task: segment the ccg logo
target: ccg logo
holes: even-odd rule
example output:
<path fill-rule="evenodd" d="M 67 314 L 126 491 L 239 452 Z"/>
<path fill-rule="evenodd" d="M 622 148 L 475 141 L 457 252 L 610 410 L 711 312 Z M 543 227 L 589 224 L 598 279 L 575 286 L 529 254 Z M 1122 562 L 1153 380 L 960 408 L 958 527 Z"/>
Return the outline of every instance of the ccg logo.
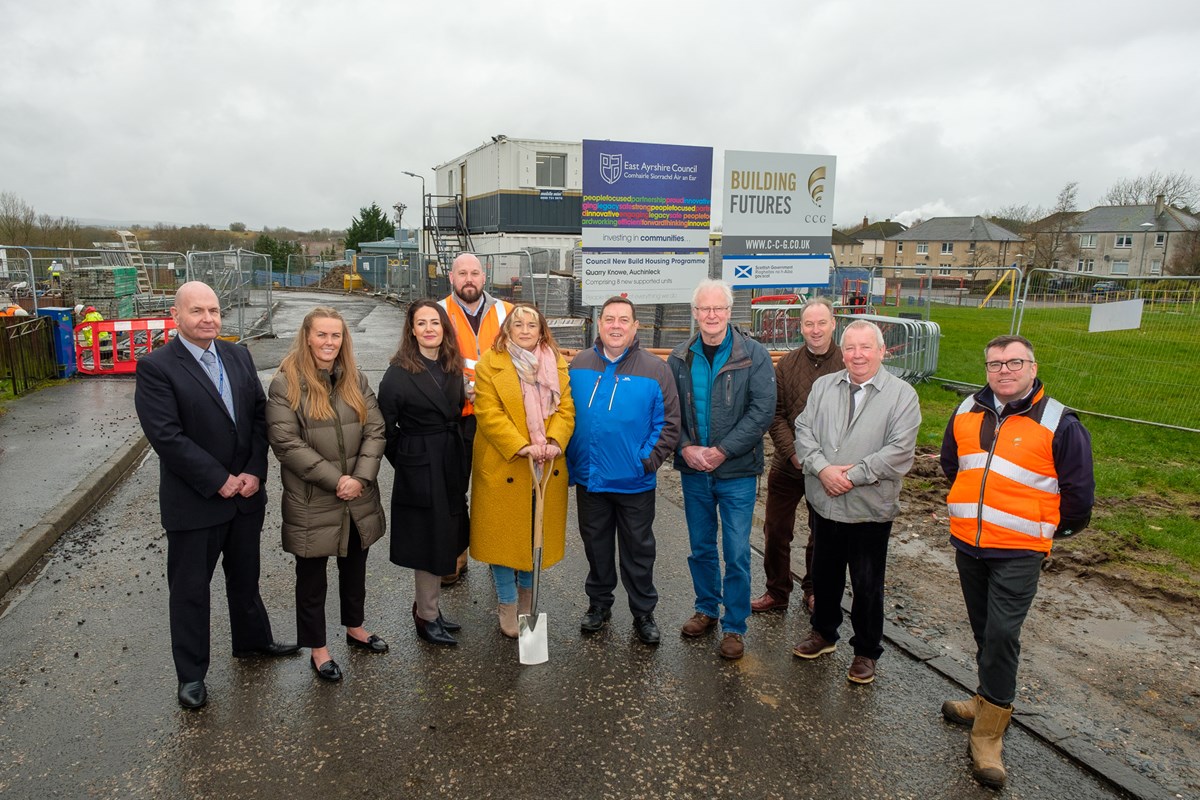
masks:
<path fill-rule="evenodd" d="M 623 159 L 623 154 L 610 154 L 600 153 L 600 173 L 603 180 L 610 185 L 615 183 L 622 177 Z"/>
<path fill-rule="evenodd" d="M 814 170 L 810 175 L 808 179 L 808 187 L 809 193 L 814 203 L 820 207 L 825 186 L 826 172 L 826 167 L 822 166 Z"/>

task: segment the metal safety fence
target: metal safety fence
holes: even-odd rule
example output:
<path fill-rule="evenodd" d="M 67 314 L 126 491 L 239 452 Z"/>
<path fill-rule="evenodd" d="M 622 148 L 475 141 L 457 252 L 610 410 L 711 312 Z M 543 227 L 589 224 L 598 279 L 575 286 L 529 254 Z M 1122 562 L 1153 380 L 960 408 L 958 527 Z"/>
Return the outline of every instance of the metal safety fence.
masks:
<path fill-rule="evenodd" d="M 59 367 L 54 353 L 53 338 L 54 321 L 48 317 L 0 317 L 0 380 L 9 381 L 13 395 L 19 396 L 29 392 L 41 381 L 58 377 Z"/>
<path fill-rule="evenodd" d="M 201 252 L 193 250 L 187 254 L 187 280 L 196 280 L 208 284 L 217 295 L 223 315 L 222 336 L 240 341 L 265 336 L 273 336 L 272 259 L 267 255 L 241 249 L 233 250 Z"/>
<path fill-rule="evenodd" d="M 1195 363 L 1195 343 L 1200 340 L 1200 277 L 1119 276 L 1039 269 L 1029 271 L 1023 285 L 1016 332 L 1033 342 L 1040 377 L 1057 399 L 1081 411 L 1200 432 L 1200 372 L 1190 367 Z"/>

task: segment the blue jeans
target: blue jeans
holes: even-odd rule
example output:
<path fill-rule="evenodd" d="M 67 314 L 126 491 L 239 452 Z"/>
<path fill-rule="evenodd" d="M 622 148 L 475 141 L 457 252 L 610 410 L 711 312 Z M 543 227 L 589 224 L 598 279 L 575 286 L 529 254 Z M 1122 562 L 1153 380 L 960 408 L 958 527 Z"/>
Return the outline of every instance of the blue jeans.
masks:
<path fill-rule="evenodd" d="M 519 583 L 522 588 L 528 589 L 532 587 L 532 572 L 516 570 L 508 567 L 497 565 L 489 565 L 496 589 L 499 604 L 512 604 L 518 601 L 517 584 Z"/>
<path fill-rule="evenodd" d="M 689 530 L 690 550 L 688 561 L 696 597 L 695 610 L 715 619 L 720 616 L 720 606 L 724 604 L 725 614 L 721 621 L 722 630 L 727 633 L 745 634 L 747 620 L 750 615 L 750 548 L 749 539 L 757 488 L 757 477 L 718 479 L 707 473 L 681 474 L 685 514 Z M 720 517 L 722 552 L 725 564 L 724 581 L 717 549 L 718 533 L 718 513 Z"/>

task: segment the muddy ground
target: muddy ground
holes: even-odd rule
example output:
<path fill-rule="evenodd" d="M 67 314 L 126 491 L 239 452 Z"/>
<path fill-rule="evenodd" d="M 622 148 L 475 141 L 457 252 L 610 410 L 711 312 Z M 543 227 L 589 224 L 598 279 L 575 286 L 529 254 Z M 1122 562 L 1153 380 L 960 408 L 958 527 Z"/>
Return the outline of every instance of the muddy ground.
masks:
<path fill-rule="evenodd" d="M 1200 609 L 1196 595 L 1197 575 L 1176 564 L 1187 576 L 1183 581 L 1162 570 L 1162 555 L 1124 551 L 1117 560 L 1104 536 L 1089 528 L 1048 558 L 1037 596 L 1023 630 L 1017 704 L 1023 711 L 1041 714 L 1069 732 L 1083 736 L 1178 797 L 1200 797 Z M 973 669 L 974 647 L 957 579 L 944 502 L 948 486 L 938 467 L 936 450 L 923 447 L 905 484 L 902 516 L 895 523 L 889 555 L 886 614 L 888 619 L 951 658 Z M 766 492 L 766 479 L 760 480 L 758 518 L 752 541 L 761 550 L 761 524 Z M 800 524 L 793 553 L 793 567 L 802 572 L 802 547 L 807 526 Z M 756 595 L 764 587 L 760 560 L 755 561 L 751 587 Z M 798 638 L 808 631 L 802 616 L 793 613 Z M 659 478 L 678 486 L 678 473 L 664 469 Z"/>

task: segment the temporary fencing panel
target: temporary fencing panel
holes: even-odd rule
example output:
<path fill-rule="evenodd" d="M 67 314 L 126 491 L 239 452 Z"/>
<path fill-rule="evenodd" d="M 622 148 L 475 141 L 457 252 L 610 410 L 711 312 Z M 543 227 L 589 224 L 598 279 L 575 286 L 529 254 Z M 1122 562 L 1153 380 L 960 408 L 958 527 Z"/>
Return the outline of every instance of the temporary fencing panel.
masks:
<path fill-rule="evenodd" d="M 138 359 L 149 352 L 168 343 L 176 334 L 176 324 L 172 318 L 153 318 L 151 319 L 111 320 L 81 323 L 75 327 L 76 362 L 79 372 L 86 375 L 114 375 L 135 373 Z"/>

